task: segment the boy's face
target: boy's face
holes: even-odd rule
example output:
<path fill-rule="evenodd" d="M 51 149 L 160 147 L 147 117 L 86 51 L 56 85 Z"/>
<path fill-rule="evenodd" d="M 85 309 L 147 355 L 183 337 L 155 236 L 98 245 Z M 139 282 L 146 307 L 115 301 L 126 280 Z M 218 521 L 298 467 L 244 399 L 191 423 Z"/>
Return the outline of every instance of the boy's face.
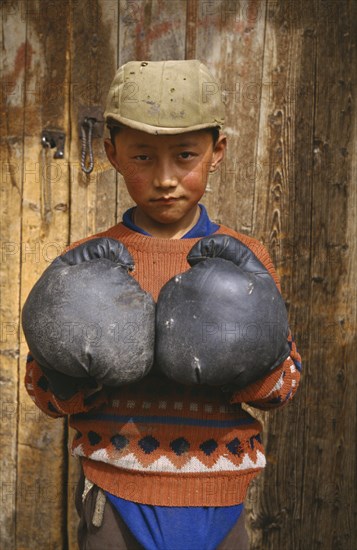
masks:
<path fill-rule="evenodd" d="M 222 134 L 214 147 L 211 132 L 205 130 L 172 135 L 152 135 L 145 132 L 125 127 L 116 135 L 115 148 L 110 140 L 105 140 L 105 146 L 108 158 L 117 171 L 123 175 L 129 194 L 137 205 L 135 212 L 135 223 L 156 237 L 171 238 L 180 238 L 198 221 L 199 215 L 198 203 L 205 191 L 209 172 L 214 170 L 223 159 L 226 143 L 226 139 Z"/>

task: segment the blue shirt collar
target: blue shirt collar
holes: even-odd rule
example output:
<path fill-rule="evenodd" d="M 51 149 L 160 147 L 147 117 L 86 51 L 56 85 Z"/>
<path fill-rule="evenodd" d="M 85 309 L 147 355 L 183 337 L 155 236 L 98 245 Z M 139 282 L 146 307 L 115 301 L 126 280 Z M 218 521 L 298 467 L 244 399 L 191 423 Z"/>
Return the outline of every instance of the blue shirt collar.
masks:
<path fill-rule="evenodd" d="M 207 211 L 203 204 L 199 204 L 200 210 L 200 215 L 199 219 L 194 227 L 189 230 L 181 239 L 189 238 L 193 238 L 204 237 L 210 235 L 215 232 L 219 229 L 219 225 L 216 224 L 209 219 Z M 122 221 L 125 226 L 132 230 L 145 235 L 150 236 L 150 234 L 138 226 L 133 222 L 133 212 L 135 208 L 134 206 L 126 211 L 123 215 Z"/>

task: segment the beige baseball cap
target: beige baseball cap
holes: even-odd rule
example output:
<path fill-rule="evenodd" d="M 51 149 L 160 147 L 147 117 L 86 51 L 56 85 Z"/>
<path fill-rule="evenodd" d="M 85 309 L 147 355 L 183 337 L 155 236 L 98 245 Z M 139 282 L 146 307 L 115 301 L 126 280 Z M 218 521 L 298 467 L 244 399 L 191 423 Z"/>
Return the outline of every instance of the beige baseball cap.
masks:
<path fill-rule="evenodd" d="M 125 125 L 152 134 L 176 134 L 213 127 L 222 127 L 224 123 L 224 108 L 220 87 L 205 65 L 197 60 L 170 60 L 166 61 L 130 61 L 119 68 L 110 87 L 104 116 L 108 126 Z"/>

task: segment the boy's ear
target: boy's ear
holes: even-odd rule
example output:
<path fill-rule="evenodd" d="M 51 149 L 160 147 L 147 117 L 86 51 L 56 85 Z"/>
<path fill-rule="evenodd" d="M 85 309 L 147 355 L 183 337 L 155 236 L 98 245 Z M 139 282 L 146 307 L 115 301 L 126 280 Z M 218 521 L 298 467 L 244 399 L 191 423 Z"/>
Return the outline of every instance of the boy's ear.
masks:
<path fill-rule="evenodd" d="M 210 171 L 213 172 L 218 168 L 219 164 L 223 161 L 225 154 L 227 143 L 227 139 L 225 135 L 224 134 L 220 134 L 218 139 L 213 149 L 211 168 Z"/>
<path fill-rule="evenodd" d="M 107 138 L 104 141 L 104 145 L 107 157 L 110 162 L 115 169 L 116 171 L 120 172 L 118 163 L 116 157 L 116 151 L 115 147 L 112 142 L 111 139 Z"/>

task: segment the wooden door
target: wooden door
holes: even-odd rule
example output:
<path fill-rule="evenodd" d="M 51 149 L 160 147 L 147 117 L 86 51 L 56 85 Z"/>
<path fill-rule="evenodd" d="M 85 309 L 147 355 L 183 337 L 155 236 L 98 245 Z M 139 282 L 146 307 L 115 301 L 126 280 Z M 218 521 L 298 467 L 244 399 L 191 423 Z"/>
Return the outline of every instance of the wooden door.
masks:
<path fill-rule="evenodd" d="M 226 160 L 218 173 L 212 176 L 204 200 L 213 219 L 260 239 L 269 249 L 280 276 L 291 325 L 303 359 L 303 380 L 295 400 L 285 409 L 260 416 L 264 425 L 268 467 L 251 486 L 246 503 L 252 550 L 356 549 L 357 545 L 356 522 L 356 366 L 357 180 L 357 2 L 353 0 L 124 0 L 8 1 L 2 3 L 1 59 L 2 79 L 1 110 L 1 378 L 1 548 L 48 550 L 75 549 L 77 519 L 72 500 L 78 477 L 78 464 L 68 453 L 68 422 L 47 418 L 34 407 L 23 386 L 27 348 L 20 327 L 20 310 L 29 291 L 49 262 L 70 242 L 115 224 L 131 203 L 122 181 L 107 162 L 100 136 L 93 138 L 95 166 L 90 176 L 82 172 L 79 122 L 94 111 L 100 115 L 115 68 L 128 60 L 199 59 L 208 64 L 220 83 L 217 91 L 226 105 L 229 147 Z M 64 158 L 54 158 L 55 148 L 44 147 L 41 138 L 44 129 L 65 133 Z"/>

